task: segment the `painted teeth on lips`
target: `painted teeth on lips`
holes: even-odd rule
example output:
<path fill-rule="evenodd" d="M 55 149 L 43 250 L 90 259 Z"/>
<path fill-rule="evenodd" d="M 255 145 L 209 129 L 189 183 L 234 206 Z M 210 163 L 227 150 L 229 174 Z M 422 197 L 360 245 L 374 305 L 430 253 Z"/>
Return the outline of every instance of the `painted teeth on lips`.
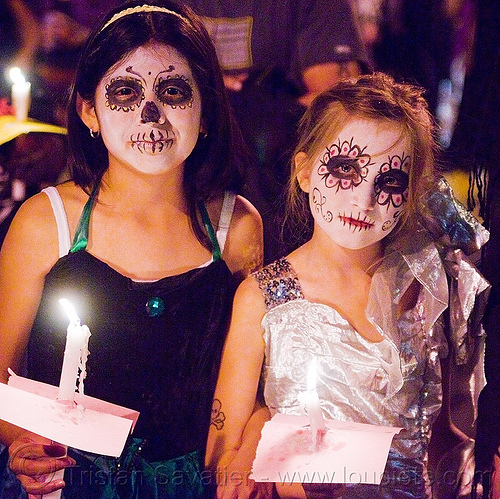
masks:
<path fill-rule="evenodd" d="M 354 230 L 367 230 L 373 227 L 375 222 L 365 215 L 364 217 L 359 217 L 361 216 L 354 217 L 353 214 L 348 215 L 344 214 L 338 216 L 339 220 L 343 223 L 344 226 L 348 226 Z"/>
<path fill-rule="evenodd" d="M 171 148 L 174 140 L 168 137 L 168 130 L 164 134 L 161 130 L 159 131 L 151 130 L 150 134 L 144 133 L 138 133 L 137 136 L 132 136 L 131 139 L 132 145 L 138 149 L 142 153 L 149 153 L 153 154 L 160 153 L 165 149 Z"/>

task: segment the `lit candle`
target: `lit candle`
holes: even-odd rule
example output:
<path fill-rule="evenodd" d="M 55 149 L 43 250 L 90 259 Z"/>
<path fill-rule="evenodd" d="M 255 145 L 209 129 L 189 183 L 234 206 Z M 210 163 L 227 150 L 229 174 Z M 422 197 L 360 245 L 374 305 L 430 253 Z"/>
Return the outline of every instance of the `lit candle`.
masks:
<path fill-rule="evenodd" d="M 306 406 L 307 412 L 309 418 L 312 436 L 313 449 L 316 450 L 321 442 L 323 437 L 326 432 L 326 428 L 319 401 L 319 398 L 316 387 L 317 369 L 317 363 L 315 357 L 309 368 L 307 382 Z"/>
<path fill-rule="evenodd" d="M 67 314 L 70 322 L 67 329 L 67 336 L 59 388 L 58 400 L 65 401 L 73 401 L 77 387 L 77 379 L 79 379 L 79 391 L 83 394 L 83 380 L 86 374 L 85 367 L 86 361 L 88 354 L 88 342 L 90 335 L 89 328 L 85 325 L 81 325 L 80 320 L 69 300 L 64 299 L 59 300 Z"/>
<path fill-rule="evenodd" d="M 13 83 L 11 90 L 11 96 L 12 104 L 14 108 L 17 120 L 22 121 L 26 121 L 31 103 L 31 98 L 30 94 L 31 90 L 31 83 L 26 81 L 19 67 L 14 67 L 9 70 L 9 75 Z"/>

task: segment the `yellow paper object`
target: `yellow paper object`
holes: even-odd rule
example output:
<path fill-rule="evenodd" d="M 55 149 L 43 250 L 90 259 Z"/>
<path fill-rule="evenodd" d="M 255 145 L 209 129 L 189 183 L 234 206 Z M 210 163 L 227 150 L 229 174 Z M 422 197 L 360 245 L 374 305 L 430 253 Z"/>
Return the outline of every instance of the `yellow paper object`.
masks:
<path fill-rule="evenodd" d="M 0 116 L 0 145 L 6 143 L 20 135 L 31 132 L 43 132 L 61 134 L 66 134 L 67 132 L 66 128 L 54 125 L 44 123 L 29 119 L 26 121 L 18 121 L 14 116 L 8 115 Z"/>

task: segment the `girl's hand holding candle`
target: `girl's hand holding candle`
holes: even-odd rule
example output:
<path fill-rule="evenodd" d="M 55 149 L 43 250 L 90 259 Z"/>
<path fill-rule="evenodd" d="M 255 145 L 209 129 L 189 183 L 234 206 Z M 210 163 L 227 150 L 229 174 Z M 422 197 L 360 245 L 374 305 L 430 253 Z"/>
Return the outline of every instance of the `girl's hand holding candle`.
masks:
<path fill-rule="evenodd" d="M 60 302 L 67 314 L 70 321 L 67 330 L 67 337 L 59 386 L 58 401 L 74 403 L 75 391 L 83 392 L 83 380 L 85 377 L 85 366 L 88 353 L 88 343 L 90 335 L 89 328 L 85 325 L 81 325 L 81 322 L 73 307 L 69 301 L 61 298 Z M 60 499 L 61 495 L 61 488 L 41 497 L 44 499 Z M 63 482 L 64 469 L 60 469 L 54 473 L 51 481 Z M 80 380 L 77 387 L 77 379 Z"/>
<path fill-rule="evenodd" d="M 40 497 L 44 499 L 61 499 L 61 488 L 64 484 L 64 471 L 66 467 L 74 465 L 74 460 L 65 455 L 66 446 L 50 441 L 50 445 L 46 444 L 47 439 L 27 432 L 27 443 L 20 438 L 10 448 L 11 459 L 10 468 L 22 475 L 24 480 L 30 480 L 29 484 L 24 484 L 25 488 L 29 485 L 28 490 L 33 489 L 39 492 L 46 488 L 60 487 L 58 489 L 41 495 L 28 494 L 29 498 Z M 75 391 L 79 388 L 83 392 L 82 382 L 85 375 L 85 364 L 88 353 L 88 342 L 90 335 L 88 327 L 80 324 L 80 320 L 70 302 L 61 298 L 60 302 L 67 314 L 70 321 L 67 330 L 67 336 L 58 395 L 58 402 L 74 404 Z M 42 476 L 47 480 L 38 482 L 29 476 L 26 469 L 26 458 L 22 453 L 25 448 L 30 452 L 28 458 L 32 458 L 34 446 L 38 446 L 38 454 L 42 454 L 38 458 L 40 470 L 44 470 Z M 17 451 L 14 445 L 18 445 L 21 450 Z M 80 376 L 80 383 L 77 388 L 77 380 Z M 54 469 L 54 458 L 56 458 L 56 469 Z M 46 473 L 47 465 L 50 472 Z M 55 450 L 58 454 L 54 455 Z"/>

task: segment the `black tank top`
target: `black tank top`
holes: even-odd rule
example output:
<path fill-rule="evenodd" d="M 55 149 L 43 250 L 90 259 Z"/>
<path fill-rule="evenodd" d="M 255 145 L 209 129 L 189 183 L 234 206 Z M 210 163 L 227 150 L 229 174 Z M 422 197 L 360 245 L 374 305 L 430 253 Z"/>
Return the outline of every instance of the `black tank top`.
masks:
<path fill-rule="evenodd" d="M 124 276 L 84 250 L 94 194 L 84 210 L 71 251 L 57 262 L 47 275 L 41 301 L 31 334 L 28 351 L 28 377 L 58 386 L 66 337 L 67 320 L 58 302 L 61 297 L 69 299 L 78 311 L 83 324 L 87 324 L 91 332 L 84 394 L 140 411 L 140 415 L 133 436 L 146 439 L 142 454 L 149 461 L 167 460 L 199 449 L 204 450 L 210 419 L 210 413 L 223 343 L 226 336 L 235 284 L 232 274 L 222 259 L 211 226 L 208 230 L 214 245 L 214 261 L 206 266 L 153 282 L 139 283 Z M 202 206 L 204 221 L 210 223 L 206 211 Z"/>

